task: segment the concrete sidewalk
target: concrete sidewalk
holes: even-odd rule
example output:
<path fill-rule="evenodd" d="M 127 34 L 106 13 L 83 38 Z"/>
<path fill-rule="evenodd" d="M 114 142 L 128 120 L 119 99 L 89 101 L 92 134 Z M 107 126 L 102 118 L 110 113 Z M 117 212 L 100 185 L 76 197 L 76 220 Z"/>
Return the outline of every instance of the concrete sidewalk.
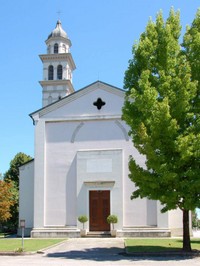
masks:
<path fill-rule="evenodd" d="M 89 253 L 90 258 L 94 256 L 96 257 L 98 253 L 99 257 L 103 256 L 104 258 L 111 255 L 113 256 L 121 254 L 119 253 L 124 253 L 124 239 L 122 238 L 76 238 L 72 238 L 58 245 L 48 249 L 42 251 L 49 257 L 65 257 L 67 256 L 68 258 L 79 257 L 80 258 L 87 257 Z"/>

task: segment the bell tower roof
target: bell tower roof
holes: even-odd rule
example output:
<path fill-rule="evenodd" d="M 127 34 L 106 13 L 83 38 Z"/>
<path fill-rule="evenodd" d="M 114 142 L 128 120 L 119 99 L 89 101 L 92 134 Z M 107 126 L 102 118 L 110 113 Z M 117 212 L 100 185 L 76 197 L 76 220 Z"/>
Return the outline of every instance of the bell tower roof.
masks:
<path fill-rule="evenodd" d="M 51 35 L 49 35 L 47 40 L 51 39 L 49 38 L 62 37 L 68 39 L 67 34 L 64 30 L 63 31 L 62 25 L 60 20 L 58 20 L 55 28 L 50 34 Z"/>

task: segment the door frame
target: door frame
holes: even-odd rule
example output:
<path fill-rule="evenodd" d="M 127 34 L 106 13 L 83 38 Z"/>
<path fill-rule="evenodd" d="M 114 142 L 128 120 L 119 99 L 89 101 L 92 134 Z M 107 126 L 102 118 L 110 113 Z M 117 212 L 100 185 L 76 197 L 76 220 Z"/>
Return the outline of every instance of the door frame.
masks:
<path fill-rule="evenodd" d="M 90 192 L 93 191 L 109 191 L 109 215 L 111 212 L 111 190 L 109 188 L 103 187 L 105 188 L 92 188 L 88 190 L 88 206 L 89 222 L 89 231 L 91 231 L 91 227 L 90 214 Z M 110 224 L 109 226 L 109 230 L 94 230 L 97 231 L 110 231 Z M 92 231 L 94 231 L 93 229 Z"/>

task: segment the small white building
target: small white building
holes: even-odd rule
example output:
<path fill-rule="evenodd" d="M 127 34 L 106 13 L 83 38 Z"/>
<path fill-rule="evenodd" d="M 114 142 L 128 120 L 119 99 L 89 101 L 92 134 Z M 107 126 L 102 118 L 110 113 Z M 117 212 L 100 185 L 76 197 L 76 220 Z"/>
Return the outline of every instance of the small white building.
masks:
<path fill-rule="evenodd" d="M 86 215 L 89 219 L 86 225 L 88 232 L 105 232 L 110 231 L 110 226 L 105 219 L 110 214 L 118 215 L 118 222 L 115 227 L 119 236 L 167 236 L 180 234 L 182 230 L 182 213 L 178 210 L 160 214 L 161 207 L 159 202 L 146 199 L 137 199 L 131 200 L 130 197 L 135 188 L 134 183 L 129 180 L 128 176 L 129 172 L 128 167 L 129 156 L 132 155 L 140 165 L 144 165 L 145 159 L 134 147 L 128 135 L 128 126 L 121 120 L 122 108 L 124 101 L 125 91 L 100 81 L 95 82 L 75 92 L 72 83 L 72 75 L 75 65 L 70 50 L 71 42 L 62 27 L 60 20 L 46 41 L 47 53 L 40 56 L 43 64 L 43 79 L 40 83 L 42 87 L 42 108 L 30 114 L 35 128 L 35 159 L 20 167 L 20 188 L 19 219 L 26 219 L 26 234 L 35 237 L 78 237 L 81 226 L 77 219 L 79 215 Z"/>

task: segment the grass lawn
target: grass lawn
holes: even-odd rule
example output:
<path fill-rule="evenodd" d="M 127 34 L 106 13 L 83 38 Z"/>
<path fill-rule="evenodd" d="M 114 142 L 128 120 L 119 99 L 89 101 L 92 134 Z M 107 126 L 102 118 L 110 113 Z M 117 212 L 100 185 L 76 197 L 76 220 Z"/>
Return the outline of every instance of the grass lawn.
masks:
<path fill-rule="evenodd" d="M 27 238 L 29 239 L 24 239 L 24 251 L 29 252 L 36 251 L 58 243 L 63 241 L 66 239 L 31 239 Z M 22 239 L 20 238 L 0 238 L 0 252 L 7 251 L 15 251 L 21 248 L 22 246 Z"/>
<path fill-rule="evenodd" d="M 126 239 L 125 241 L 125 245 L 127 249 L 128 252 L 151 252 L 176 251 L 180 251 L 182 248 L 182 239 L 170 239 L 172 238 L 166 239 L 151 239 L 141 238 L 135 239 L 137 238 L 133 239 Z M 197 239 L 191 239 L 191 243 L 192 249 L 199 250 L 200 250 L 200 240 L 199 238 Z"/>

